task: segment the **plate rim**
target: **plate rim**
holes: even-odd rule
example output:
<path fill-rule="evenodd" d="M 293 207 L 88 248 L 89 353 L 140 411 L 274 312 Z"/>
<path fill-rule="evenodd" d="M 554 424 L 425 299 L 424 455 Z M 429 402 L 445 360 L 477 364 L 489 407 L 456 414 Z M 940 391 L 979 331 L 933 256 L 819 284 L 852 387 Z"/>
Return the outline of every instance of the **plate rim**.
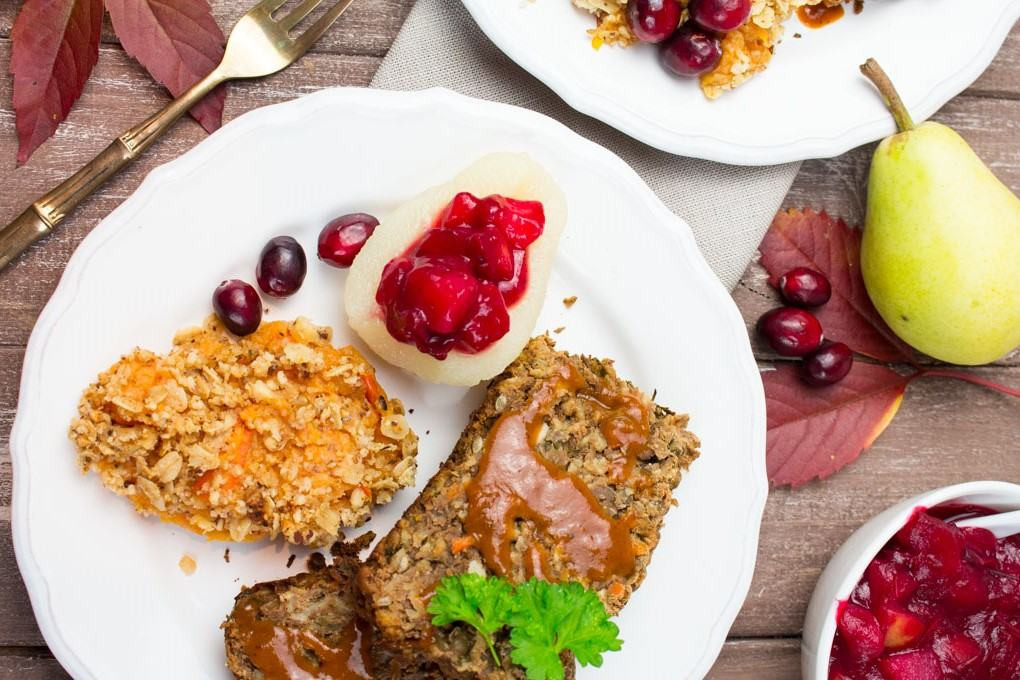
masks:
<path fill-rule="evenodd" d="M 598 92 L 580 87 L 567 73 L 558 71 L 554 60 L 543 60 L 539 54 L 528 50 L 524 44 L 505 32 L 494 8 L 497 4 L 494 0 L 462 0 L 466 9 L 491 42 L 514 62 L 544 84 L 573 109 L 596 119 L 645 144 L 668 153 L 741 166 L 764 166 L 814 159 L 835 157 L 861 145 L 878 140 L 896 131 L 893 122 L 883 109 L 876 109 L 875 118 L 849 127 L 831 136 L 806 138 L 775 145 L 738 143 L 706 134 L 689 134 L 668 130 Z M 1002 13 L 974 55 L 953 74 L 943 79 L 918 102 L 907 102 L 916 120 L 927 120 L 949 101 L 968 87 L 985 71 L 998 52 L 1013 26 L 1020 17 L 1020 0 L 1006 0 Z"/>
<path fill-rule="evenodd" d="M 757 482 L 749 505 L 740 575 L 727 603 L 713 625 L 694 675 L 706 675 L 721 651 L 727 635 L 747 596 L 755 570 L 760 526 L 769 487 L 765 471 L 765 403 L 762 382 L 738 308 L 697 247 L 692 230 L 683 220 L 670 211 L 629 165 L 612 152 L 584 138 L 556 120 L 529 109 L 465 96 L 442 87 L 410 92 L 351 87 L 331 87 L 287 101 L 254 109 L 241 115 L 179 157 L 151 170 L 136 190 L 88 233 L 73 253 L 53 293 L 36 322 L 27 344 L 19 390 L 18 406 L 10 438 L 12 477 L 11 525 L 15 557 L 41 633 L 57 661 L 75 678 L 96 678 L 95 673 L 82 662 L 62 634 L 50 604 L 50 587 L 33 553 L 28 510 L 30 491 L 29 425 L 35 418 L 31 397 L 50 336 L 64 312 L 76 301 L 78 285 L 93 254 L 130 224 L 130 218 L 148 203 L 166 180 L 186 175 L 209 161 L 218 151 L 259 127 L 284 124 L 333 101 L 356 106 L 366 99 L 408 109 L 445 107 L 454 113 L 508 118 L 524 128 L 542 128 L 564 139 L 565 146 L 587 147 L 592 154 L 601 155 L 612 172 L 625 181 L 632 195 L 661 216 L 663 224 L 676 224 L 671 233 L 681 247 L 681 252 L 704 283 L 705 294 L 714 296 L 722 320 L 733 328 L 727 336 L 749 392 L 752 415 L 746 446 L 751 455 L 753 477 Z"/>

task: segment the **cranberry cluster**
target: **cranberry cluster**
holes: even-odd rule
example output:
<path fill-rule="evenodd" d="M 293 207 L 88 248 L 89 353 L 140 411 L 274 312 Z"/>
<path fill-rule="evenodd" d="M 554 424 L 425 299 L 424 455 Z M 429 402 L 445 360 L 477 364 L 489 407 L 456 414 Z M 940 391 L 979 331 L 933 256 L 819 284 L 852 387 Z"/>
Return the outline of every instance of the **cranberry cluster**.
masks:
<path fill-rule="evenodd" d="M 818 387 L 832 385 L 843 379 L 850 372 L 853 362 L 853 351 L 844 343 L 825 341 L 821 325 L 816 316 L 803 308 L 822 306 L 831 298 L 831 286 L 825 276 L 814 270 L 804 267 L 797 267 L 784 274 L 779 281 L 779 287 L 782 298 L 790 305 L 770 310 L 759 319 L 757 327 L 759 332 L 779 355 L 790 357 L 803 357 L 801 376 L 807 384 Z"/>
<path fill-rule="evenodd" d="M 278 298 L 290 297 L 300 289 L 307 272 L 307 259 L 302 246 L 291 236 L 281 236 L 271 239 L 262 249 L 255 273 L 259 287 L 267 295 Z M 334 266 L 349 267 L 379 222 L 371 215 L 357 213 L 340 217 L 327 224 L 320 234 L 318 242 L 318 255 L 323 261 Z M 242 280 L 232 279 L 221 283 L 215 290 L 213 296 L 214 311 L 228 330 L 239 336 L 251 334 L 259 327 L 262 317 L 262 300 L 254 287 Z"/>
<path fill-rule="evenodd" d="M 509 308 L 524 294 L 528 279 L 527 248 L 543 233 L 545 222 L 544 210 L 541 202 L 520 200 L 495 195 L 479 198 L 462 191 L 455 196 L 432 227 L 404 253 L 388 262 L 383 271 L 375 299 L 385 311 L 387 331 L 398 341 L 415 345 L 420 351 L 442 360 L 454 349 L 468 353 L 480 352 L 506 334 L 510 328 Z"/>
<path fill-rule="evenodd" d="M 987 529 L 957 526 L 952 520 L 992 513 L 988 508 L 951 504 L 918 511 L 872 561 L 847 601 L 840 604 L 836 619 L 837 630 L 830 656 L 829 680 L 1000 680 L 1020 678 L 1020 536 L 998 539 Z"/>
<path fill-rule="evenodd" d="M 688 7 L 691 20 L 681 26 L 682 9 L 678 0 L 630 0 L 627 5 L 628 24 L 636 37 L 643 42 L 654 43 L 663 43 L 662 60 L 667 69 L 679 76 L 697 76 L 713 69 L 722 58 L 721 35 L 734 30 L 745 24 L 751 14 L 751 0 L 691 0 Z"/>

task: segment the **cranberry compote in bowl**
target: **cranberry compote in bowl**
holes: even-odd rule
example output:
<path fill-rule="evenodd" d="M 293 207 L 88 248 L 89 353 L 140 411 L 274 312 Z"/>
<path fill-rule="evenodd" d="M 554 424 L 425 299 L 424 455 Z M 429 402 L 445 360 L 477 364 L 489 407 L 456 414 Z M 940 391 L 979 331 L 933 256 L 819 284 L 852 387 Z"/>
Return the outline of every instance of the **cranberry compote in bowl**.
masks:
<path fill-rule="evenodd" d="M 1020 663 L 1020 639 L 1008 641 L 1016 644 L 1016 659 L 998 637 L 1013 630 L 1020 619 L 1020 537 L 997 540 L 985 530 L 961 529 L 952 523 L 958 518 L 1020 509 L 1020 485 L 996 481 L 976 481 L 935 489 L 903 501 L 874 517 L 852 534 L 829 562 L 818 581 L 806 614 L 802 647 L 802 668 L 804 680 L 914 680 L 999 677 L 999 666 Z"/>

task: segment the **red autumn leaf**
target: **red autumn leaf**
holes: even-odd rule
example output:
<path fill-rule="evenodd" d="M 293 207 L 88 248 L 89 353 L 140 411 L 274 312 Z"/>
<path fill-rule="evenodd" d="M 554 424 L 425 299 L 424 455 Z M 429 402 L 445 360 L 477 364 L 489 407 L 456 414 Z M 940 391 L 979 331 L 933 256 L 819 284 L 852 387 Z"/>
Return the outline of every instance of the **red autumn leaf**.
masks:
<path fill-rule="evenodd" d="M 767 410 L 767 439 L 766 452 L 768 477 L 773 484 L 798 486 L 817 478 L 826 478 L 855 460 L 885 429 L 899 408 L 907 385 L 916 376 L 899 374 L 886 366 L 857 362 L 843 381 L 823 389 L 807 386 L 797 377 L 798 365 L 784 363 L 762 374 L 765 390 Z"/>
<path fill-rule="evenodd" d="M 794 267 L 807 266 L 824 274 L 832 285 L 832 297 L 828 303 L 814 312 L 822 324 L 827 338 L 845 343 L 857 352 L 882 361 L 913 361 L 913 353 L 886 325 L 868 297 L 860 271 L 860 230 L 851 228 L 841 219 L 833 219 L 825 213 L 807 209 L 803 211 L 792 210 L 781 212 L 776 216 L 760 247 L 762 264 L 770 274 L 769 283 L 776 287 L 781 276 Z"/>
<path fill-rule="evenodd" d="M 16 115 L 16 127 L 19 139 L 18 163 L 26 162 L 38 146 L 53 134 L 81 93 L 97 61 L 103 12 L 102 0 L 26 0 L 12 28 L 11 37 L 13 44 L 10 69 L 13 76 L 13 105 Z"/>
<path fill-rule="evenodd" d="M 206 0 L 105 0 L 113 27 L 126 52 L 138 60 L 158 82 L 165 86 L 176 98 L 214 69 L 221 60 L 224 50 L 224 36 L 215 21 Z M 221 125 L 226 90 L 221 86 L 192 109 L 191 113 L 209 133 Z"/>

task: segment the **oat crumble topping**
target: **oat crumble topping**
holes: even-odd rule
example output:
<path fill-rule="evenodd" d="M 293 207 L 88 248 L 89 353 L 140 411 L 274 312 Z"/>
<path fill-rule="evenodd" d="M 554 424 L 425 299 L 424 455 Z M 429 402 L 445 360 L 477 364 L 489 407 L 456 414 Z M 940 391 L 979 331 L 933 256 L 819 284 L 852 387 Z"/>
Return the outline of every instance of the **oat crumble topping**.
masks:
<path fill-rule="evenodd" d="M 337 539 L 341 527 L 359 525 L 368 519 L 373 505 L 387 503 L 398 489 L 414 484 L 417 438 L 407 425 L 401 401 L 388 398 L 375 380 L 373 368 L 354 347 L 335 348 L 331 343 L 331 331 L 304 320 L 265 323 L 252 335 L 236 339 L 212 316 L 203 327 L 181 331 L 167 356 L 137 349 L 106 370 L 84 393 L 70 431 L 83 473 L 95 471 L 108 488 L 130 499 L 140 513 L 156 515 L 214 539 L 242 541 L 282 536 L 291 543 L 315 546 L 329 545 Z"/>

